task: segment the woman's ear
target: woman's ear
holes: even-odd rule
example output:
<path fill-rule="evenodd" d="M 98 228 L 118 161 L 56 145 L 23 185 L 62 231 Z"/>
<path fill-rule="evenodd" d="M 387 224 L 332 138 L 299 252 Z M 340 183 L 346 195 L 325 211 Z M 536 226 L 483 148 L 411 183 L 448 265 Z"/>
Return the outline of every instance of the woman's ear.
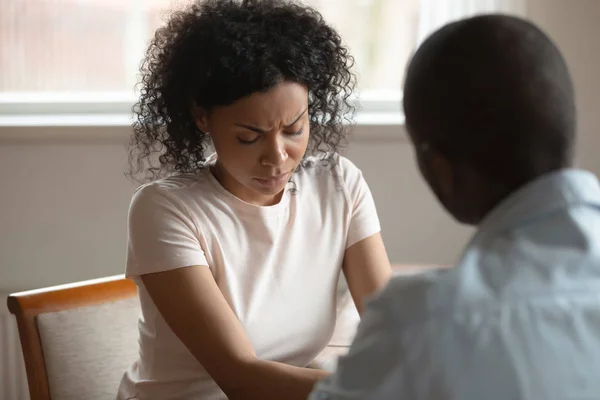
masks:
<path fill-rule="evenodd" d="M 203 132 L 208 134 L 210 132 L 208 118 L 208 112 L 204 107 L 198 106 L 194 104 L 192 107 L 192 114 L 195 124 L 199 130 Z"/>

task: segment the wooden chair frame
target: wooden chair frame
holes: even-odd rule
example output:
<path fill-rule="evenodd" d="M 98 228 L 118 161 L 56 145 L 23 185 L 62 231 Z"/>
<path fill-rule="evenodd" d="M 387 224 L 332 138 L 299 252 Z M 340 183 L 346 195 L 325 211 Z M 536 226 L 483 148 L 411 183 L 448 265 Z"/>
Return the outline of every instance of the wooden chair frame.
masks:
<path fill-rule="evenodd" d="M 36 319 L 41 314 L 95 305 L 137 296 L 137 288 L 134 282 L 120 275 L 80 282 L 11 294 L 7 300 L 8 308 L 16 317 L 25 364 L 31 400 L 51 400 L 51 396 L 42 345 Z"/>

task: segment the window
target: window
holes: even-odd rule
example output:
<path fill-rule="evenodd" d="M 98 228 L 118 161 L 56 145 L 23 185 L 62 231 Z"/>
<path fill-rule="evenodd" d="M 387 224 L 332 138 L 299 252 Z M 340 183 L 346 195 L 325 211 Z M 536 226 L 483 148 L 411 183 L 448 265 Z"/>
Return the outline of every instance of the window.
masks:
<path fill-rule="evenodd" d="M 67 112 L 102 113 L 127 113 L 135 99 L 134 87 L 138 78 L 138 69 L 148 41 L 156 28 L 162 23 L 166 11 L 190 0 L 1 0 L 0 8 L 0 115 Z M 355 58 L 363 109 L 370 111 L 395 111 L 399 109 L 400 91 L 405 65 L 418 40 L 450 17 L 456 18 L 479 10 L 471 8 L 478 0 L 303 0 L 321 11 L 326 19 L 338 29 Z M 522 0 L 479 0 L 486 4 L 526 1 Z"/>

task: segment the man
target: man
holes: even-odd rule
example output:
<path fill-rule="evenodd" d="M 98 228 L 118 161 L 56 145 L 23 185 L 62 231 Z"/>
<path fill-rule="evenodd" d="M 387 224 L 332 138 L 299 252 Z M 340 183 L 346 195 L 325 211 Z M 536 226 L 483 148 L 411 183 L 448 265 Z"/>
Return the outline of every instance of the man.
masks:
<path fill-rule="evenodd" d="M 512 17 L 488 14 L 452 23 L 431 35 L 417 52 L 408 68 L 404 96 L 406 123 L 422 174 L 445 209 L 460 222 L 479 227 L 454 269 L 408 278 L 396 278 L 368 307 L 348 356 L 340 358 L 337 373 L 316 387 L 311 399 L 497 400 L 600 399 L 600 185 L 593 173 L 572 169 L 576 119 L 573 85 L 564 59 L 549 38 L 531 23 Z"/>

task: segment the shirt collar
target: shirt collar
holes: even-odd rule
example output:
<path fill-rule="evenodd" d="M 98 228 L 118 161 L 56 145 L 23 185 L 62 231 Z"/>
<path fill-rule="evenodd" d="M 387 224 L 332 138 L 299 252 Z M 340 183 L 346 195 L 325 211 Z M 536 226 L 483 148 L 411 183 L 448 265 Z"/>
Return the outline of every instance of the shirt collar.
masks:
<path fill-rule="evenodd" d="M 600 185 L 596 176 L 588 171 L 573 169 L 565 169 L 547 174 L 527 184 L 504 200 L 484 218 L 479 227 L 479 232 L 488 232 L 508 229 L 529 219 L 534 219 L 539 216 L 560 209 L 568 208 L 575 205 L 586 204 L 600 206 Z"/>

